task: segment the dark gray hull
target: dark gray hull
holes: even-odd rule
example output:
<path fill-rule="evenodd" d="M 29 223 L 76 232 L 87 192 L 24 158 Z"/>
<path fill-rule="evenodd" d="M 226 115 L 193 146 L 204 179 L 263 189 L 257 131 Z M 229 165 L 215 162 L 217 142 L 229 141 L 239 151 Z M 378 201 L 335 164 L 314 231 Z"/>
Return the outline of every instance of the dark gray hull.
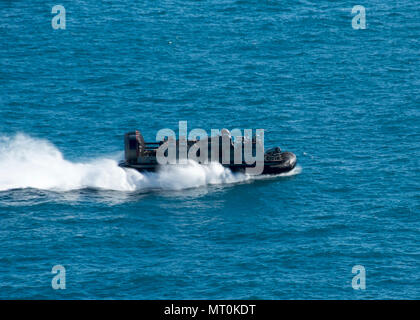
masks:
<path fill-rule="evenodd" d="M 268 161 L 264 161 L 264 171 L 260 174 L 270 174 L 274 175 L 288 172 L 294 169 L 297 163 L 297 158 L 294 153 L 288 152 L 282 152 L 281 155 L 280 160 Z M 154 172 L 158 171 L 161 167 L 159 164 L 155 163 L 129 164 L 124 161 L 119 164 L 120 167 L 134 169 L 140 172 Z M 252 166 L 245 164 L 229 164 L 223 166 L 230 169 L 233 172 L 245 172 L 246 168 Z"/>

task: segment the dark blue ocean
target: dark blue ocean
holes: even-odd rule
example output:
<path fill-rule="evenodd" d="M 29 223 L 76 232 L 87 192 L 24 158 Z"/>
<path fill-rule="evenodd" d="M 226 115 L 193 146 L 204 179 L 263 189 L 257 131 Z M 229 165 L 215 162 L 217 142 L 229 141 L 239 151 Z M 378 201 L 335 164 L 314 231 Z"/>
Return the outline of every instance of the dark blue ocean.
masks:
<path fill-rule="evenodd" d="M 0 299 L 420 299 L 420 58 L 420 7 L 418 1 L 279 1 L 272 0 L 150 1 L 7 1 L 0 4 Z M 256 178 L 233 174 L 218 167 L 192 166 L 146 175 L 125 171 L 116 165 L 123 156 L 123 133 L 139 128 L 147 140 L 155 141 L 156 131 L 166 127 L 177 131 L 179 121 L 188 121 L 188 129 L 265 129 L 265 147 L 279 146 L 298 155 L 298 167 L 288 175 Z M 66 8 L 66 29 L 53 30 L 51 9 L 58 3 Z M 53 265 L 66 267 L 66 290 L 54 290 L 51 285 Z M 352 6 L 361 4 L 366 7 L 366 29 L 352 29 Z M 366 270 L 366 290 L 352 289 L 352 267 L 361 264 Z"/>

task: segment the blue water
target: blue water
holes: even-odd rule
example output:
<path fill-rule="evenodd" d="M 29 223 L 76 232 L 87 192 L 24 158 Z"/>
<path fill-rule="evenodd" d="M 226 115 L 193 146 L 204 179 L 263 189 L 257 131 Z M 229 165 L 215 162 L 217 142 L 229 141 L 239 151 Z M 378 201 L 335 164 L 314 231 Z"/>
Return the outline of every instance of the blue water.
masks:
<path fill-rule="evenodd" d="M 155 1 L 66 1 L 66 30 L 54 30 L 51 25 L 53 1 L 1 1 L 0 7 L 0 298 L 49 299 L 170 299 L 359 299 L 420 298 L 420 163 L 420 58 L 420 11 L 418 1 L 278 1 L 269 0 Z M 153 140 L 159 128 L 178 129 L 178 121 L 188 121 L 189 129 L 264 128 L 266 147 L 278 145 L 297 154 L 300 167 L 288 176 L 255 179 L 214 168 L 196 166 L 148 176 L 122 171 L 115 163 L 122 157 L 124 132 L 140 128 L 147 140 Z M 351 8 L 358 3 L 366 7 L 367 30 L 353 30 Z M 51 268 L 58 263 L 66 268 L 66 290 L 51 289 Z M 366 290 L 352 289 L 353 265 L 366 267 Z"/>

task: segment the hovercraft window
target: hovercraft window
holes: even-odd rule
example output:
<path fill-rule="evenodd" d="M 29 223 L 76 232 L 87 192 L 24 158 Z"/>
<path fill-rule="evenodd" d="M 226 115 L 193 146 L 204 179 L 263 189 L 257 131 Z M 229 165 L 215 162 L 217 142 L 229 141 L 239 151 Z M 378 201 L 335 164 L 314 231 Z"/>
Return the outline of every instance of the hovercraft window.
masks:
<path fill-rule="evenodd" d="M 134 140 L 130 140 L 129 143 L 129 149 L 134 150 L 137 148 L 137 141 L 133 139 Z"/>

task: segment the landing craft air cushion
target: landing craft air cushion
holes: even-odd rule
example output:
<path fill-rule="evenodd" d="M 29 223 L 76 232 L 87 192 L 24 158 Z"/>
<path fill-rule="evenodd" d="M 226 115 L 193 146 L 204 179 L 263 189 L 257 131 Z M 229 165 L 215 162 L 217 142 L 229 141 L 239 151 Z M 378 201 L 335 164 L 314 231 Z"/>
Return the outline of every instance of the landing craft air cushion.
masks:
<path fill-rule="evenodd" d="M 125 160 L 121 161 L 119 165 L 124 168 L 129 168 L 134 169 L 140 172 L 149 172 L 157 171 L 162 165 L 158 160 L 159 148 L 169 141 L 167 139 L 157 142 L 145 142 L 142 134 L 138 131 L 125 133 Z M 201 160 L 193 159 L 202 164 L 208 163 L 211 161 L 215 161 L 234 172 L 246 172 L 256 166 L 255 162 L 250 164 L 243 160 L 239 163 L 234 159 L 235 147 L 229 132 L 224 128 L 221 136 L 208 138 L 206 144 L 208 147 L 208 158 Z M 263 167 L 259 174 L 278 174 L 288 172 L 294 169 L 297 162 L 296 154 L 287 151 L 283 152 L 279 147 L 275 147 L 268 150 L 264 153 Z M 173 141 L 176 148 L 176 159 L 182 158 L 179 151 L 182 145 L 186 146 L 186 154 L 189 154 L 190 149 L 194 146 L 203 146 L 203 140 L 186 140 L 178 139 Z M 223 157 L 224 139 L 228 134 L 228 159 Z M 213 149 L 211 144 L 215 145 L 215 141 L 217 142 L 218 156 L 216 159 L 210 156 Z M 250 142 L 254 156 L 258 141 L 254 136 Z M 197 148 L 197 154 L 201 152 L 201 148 Z M 242 143 L 242 153 L 244 148 Z M 173 164 L 164 164 L 168 166 Z"/>

